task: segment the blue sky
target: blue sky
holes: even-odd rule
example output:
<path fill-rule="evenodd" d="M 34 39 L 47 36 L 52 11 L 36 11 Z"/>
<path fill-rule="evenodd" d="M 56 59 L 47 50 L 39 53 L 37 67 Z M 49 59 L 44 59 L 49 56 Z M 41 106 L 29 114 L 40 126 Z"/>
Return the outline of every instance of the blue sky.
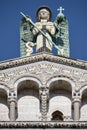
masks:
<path fill-rule="evenodd" d="M 63 11 L 68 20 L 69 26 L 69 31 L 70 49 L 70 58 L 83 60 L 87 61 L 87 0 L 0 0 L 0 61 L 2 61 L 20 57 L 20 21 L 22 17 L 20 14 L 21 11 L 27 15 L 29 15 L 34 23 L 35 21 L 36 23 L 36 18 L 35 13 L 38 8 L 43 5 L 49 6 L 52 11 L 52 21 L 54 21 L 58 13 L 57 9 L 61 6 L 66 10 Z"/>

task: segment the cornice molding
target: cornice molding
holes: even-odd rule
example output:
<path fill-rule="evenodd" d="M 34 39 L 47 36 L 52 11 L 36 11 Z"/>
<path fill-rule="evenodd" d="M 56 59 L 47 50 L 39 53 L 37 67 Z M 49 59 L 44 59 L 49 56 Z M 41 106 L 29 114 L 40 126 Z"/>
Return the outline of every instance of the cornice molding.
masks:
<path fill-rule="evenodd" d="M 84 122 L 78 121 L 79 122 L 70 121 L 64 122 L 66 121 L 62 122 L 49 122 L 45 121 L 47 122 L 43 122 L 37 121 L 39 122 L 32 121 L 28 122 L 30 121 L 14 121 L 16 122 L 12 121 L 13 122 L 7 121 L 4 121 L 0 122 L 0 128 L 45 128 L 43 129 L 48 128 L 87 128 L 87 122 L 85 121 L 86 122 L 82 121 Z"/>
<path fill-rule="evenodd" d="M 87 70 L 87 62 L 85 61 L 80 61 L 75 59 L 71 59 L 66 57 L 57 56 L 53 55 L 50 53 L 43 52 L 41 53 L 37 53 L 37 54 L 25 57 L 21 57 L 19 58 L 6 61 L 0 62 L 0 70 L 7 69 L 7 68 L 11 68 L 19 66 L 28 64 L 37 62 L 42 61 L 48 61 L 61 64 L 74 67 L 83 69 Z"/>

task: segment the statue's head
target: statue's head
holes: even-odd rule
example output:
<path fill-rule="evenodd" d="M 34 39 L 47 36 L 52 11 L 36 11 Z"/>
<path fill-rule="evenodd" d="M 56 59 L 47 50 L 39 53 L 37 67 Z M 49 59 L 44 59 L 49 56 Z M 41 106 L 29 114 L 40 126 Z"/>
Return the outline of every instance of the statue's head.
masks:
<path fill-rule="evenodd" d="M 37 10 L 36 15 L 39 22 L 41 19 L 49 21 L 51 19 L 52 13 L 50 9 L 48 7 L 44 6 L 42 7 L 41 7 Z"/>

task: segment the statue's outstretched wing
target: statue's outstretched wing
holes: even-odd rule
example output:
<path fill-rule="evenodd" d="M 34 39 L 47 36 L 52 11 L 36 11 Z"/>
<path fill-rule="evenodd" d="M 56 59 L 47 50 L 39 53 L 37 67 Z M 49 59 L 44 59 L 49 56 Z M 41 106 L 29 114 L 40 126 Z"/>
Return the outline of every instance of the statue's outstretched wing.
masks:
<path fill-rule="evenodd" d="M 58 48 L 58 55 L 64 56 L 68 57 L 69 55 L 69 44 L 68 31 L 68 22 L 65 16 L 63 15 L 57 15 L 55 22 L 54 21 L 57 30 L 58 30 L 55 36 L 56 40 L 56 42 L 55 43 Z"/>
<path fill-rule="evenodd" d="M 34 40 L 32 31 L 33 25 L 30 25 L 32 24 L 27 21 L 25 21 L 27 20 L 23 17 L 21 21 L 20 28 L 20 52 L 21 56 L 26 56 L 26 43 L 29 42 L 33 42 L 33 38 Z"/>

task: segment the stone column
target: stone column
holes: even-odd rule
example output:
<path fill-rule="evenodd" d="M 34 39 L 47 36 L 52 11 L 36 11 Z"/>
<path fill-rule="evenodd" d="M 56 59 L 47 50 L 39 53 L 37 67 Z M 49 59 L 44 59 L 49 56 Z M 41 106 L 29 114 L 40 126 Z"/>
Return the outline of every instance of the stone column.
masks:
<path fill-rule="evenodd" d="M 42 121 L 46 121 L 47 119 L 47 106 L 48 94 L 48 90 L 46 88 L 42 88 L 40 91 L 40 95 L 41 103 L 41 111 L 42 117 Z"/>
<path fill-rule="evenodd" d="M 9 100 L 9 108 L 10 110 L 9 111 L 10 121 L 15 121 L 16 117 L 16 99 L 13 97 L 12 96 Z"/>
<path fill-rule="evenodd" d="M 74 119 L 75 121 L 79 121 L 80 115 L 80 108 L 81 100 L 78 98 L 74 98 L 73 102 L 74 114 Z"/>

